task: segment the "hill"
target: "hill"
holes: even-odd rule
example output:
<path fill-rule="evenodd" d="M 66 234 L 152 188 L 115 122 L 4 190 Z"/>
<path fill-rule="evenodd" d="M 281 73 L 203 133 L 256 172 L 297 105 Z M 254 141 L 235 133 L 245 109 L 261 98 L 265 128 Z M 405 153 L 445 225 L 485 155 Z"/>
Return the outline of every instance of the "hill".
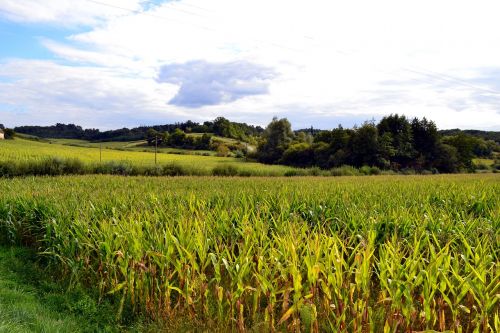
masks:
<path fill-rule="evenodd" d="M 440 130 L 439 133 L 444 136 L 447 136 L 456 135 L 460 133 L 464 133 L 475 137 L 481 138 L 485 140 L 492 140 L 496 142 L 498 144 L 500 144 L 500 132 L 498 131 L 493 131 L 471 130 L 449 129 L 447 130 Z"/>
<path fill-rule="evenodd" d="M 50 126 L 21 126 L 13 128 L 17 133 L 21 133 L 43 138 L 83 139 L 93 141 L 133 141 L 146 139 L 149 131 L 154 131 L 160 133 L 170 133 L 178 129 L 188 133 L 209 133 L 223 137 L 241 140 L 246 140 L 252 137 L 260 134 L 264 130 L 259 126 L 255 126 L 242 123 L 232 122 L 222 117 L 218 117 L 213 121 L 207 121 L 202 124 L 188 120 L 189 121 L 171 124 L 148 126 L 141 126 L 130 129 L 126 128 L 104 131 L 97 129 L 84 129 L 80 126 L 73 124 L 64 124 L 60 123 Z"/>
<path fill-rule="evenodd" d="M 219 172 L 227 172 L 241 175 L 272 176 L 282 175 L 296 169 L 289 166 L 269 165 L 248 161 L 242 158 L 212 156 L 208 154 L 188 154 L 183 150 L 174 151 L 161 147 L 156 157 L 157 165 L 155 163 L 155 155 L 151 147 L 144 147 L 134 146 L 135 143 L 127 143 L 128 148 L 122 149 L 118 147 L 121 143 L 114 142 L 110 143 L 104 143 L 103 148 L 99 150 L 99 144 L 75 140 L 59 140 L 38 141 L 16 138 L 17 139 L 0 141 L 0 176 L 2 176 L 2 167 L 19 170 L 31 167 L 30 164 L 47 162 L 51 159 L 66 160 L 76 160 L 88 166 L 111 165 L 117 169 L 125 168 L 147 168 L 151 169 L 174 166 L 180 170 L 175 174 L 196 175 L 210 175 Z M 106 144 L 115 146 L 106 148 Z"/>

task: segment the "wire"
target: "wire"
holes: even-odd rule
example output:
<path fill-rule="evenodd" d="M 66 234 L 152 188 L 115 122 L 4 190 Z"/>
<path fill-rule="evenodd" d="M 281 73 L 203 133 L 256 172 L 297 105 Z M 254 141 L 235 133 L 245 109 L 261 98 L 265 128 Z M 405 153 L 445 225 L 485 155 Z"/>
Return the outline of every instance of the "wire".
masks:
<path fill-rule="evenodd" d="M 417 74 L 422 75 L 444 81 L 455 83 L 460 85 L 465 86 L 491 94 L 500 95 L 500 92 L 485 88 L 474 85 L 462 79 L 456 78 L 449 75 L 424 69 L 417 69 L 419 70 L 408 68 L 402 68 L 405 70 Z"/>
<path fill-rule="evenodd" d="M 434 80 L 440 80 L 453 83 L 475 89 L 482 92 L 496 95 L 500 95 L 500 92 L 490 89 L 474 85 L 467 81 L 459 78 L 454 77 L 450 75 L 426 69 L 414 67 L 399 67 L 398 69 L 410 72 L 418 75 L 423 76 L 430 78 Z M 355 55 L 356 51 L 348 51 L 336 49 L 335 52 L 350 58 Z M 320 41 L 313 37 L 304 35 L 303 38 L 320 44 Z M 386 71 L 378 70 L 374 67 L 376 67 L 373 63 L 373 67 L 380 72 L 387 73 Z M 410 79 L 408 80 L 417 81 L 417 79 Z M 431 83 L 430 81 L 426 81 L 427 83 Z"/>
<path fill-rule="evenodd" d="M 201 29 L 206 30 L 217 31 L 208 27 L 190 23 L 183 22 L 183 21 L 163 16 L 158 15 L 143 11 L 144 10 L 136 10 L 119 6 L 114 5 L 94 0 L 83 0 L 85 1 L 100 5 L 105 6 L 112 8 L 118 9 L 129 12 L 134 14 L 138 14 L 147 16 L 152 17 L 158 19 L 166 20 L 169 22 L 173 22 L 181 24 L 188 25 Z M 169 7 L 169 9 L 173 9 L 176 10 L 175 8 Z"/>
<path fill-rule="evenodd" d="M 139 10 L 135 10 L 119 6 L 109 4 L 94 0 L 83 0 L 85 1 L 105 6 L 131 12 L 131 13 L 144 15 L 164 20 L 194 27 L 200 29 L 213 32 L 222 33 L 227 33 L 221 30 L 212 28 L 205 26 L 189 23 L 184 22 L 179 20 L 166 17 Z M 286 46 L 273 42 L 269 42 L 264 40 L 252 38 L 253 41 L 260 43 L 269 45 L 274 47 L 296 52 L 301 52 L 302 50 L 297 49 Z M 173 9 L 172 7 L 168 7 L 169 9 Z"/>

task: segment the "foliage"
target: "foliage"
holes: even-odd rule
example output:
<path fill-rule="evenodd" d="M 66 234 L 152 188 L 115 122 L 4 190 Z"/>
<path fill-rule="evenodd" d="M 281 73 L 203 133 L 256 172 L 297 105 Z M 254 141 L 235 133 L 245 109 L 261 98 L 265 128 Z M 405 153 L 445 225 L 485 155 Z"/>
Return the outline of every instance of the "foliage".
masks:
<path fill-rule="evenodd" d="M 258 157 L 259 161 L 267 163 L 278 163 L 282 157 L 283 153 L 287 150 L 294 137 L 290 122 L 285 118 L 279 120 L 275 117 L 268 126 L 267 126 L 262 135 L 262 140 L 258 147 Z"/>
<path fill-rule="evenodd" d="M 3 129 L 4 135 L 4 139 L 12 139 L 14 138 L 16 134 L 15 131 L 9 128 L 5 128 Z"/>
<path fill-rule="evenodd" d="M 443 136 L 453 136 L 462 133 L 479 138 L 480 138 L 486 141 L 493 141 L 497 143 L 497 147 L 500 146 L 500 132 L 496 131 L 492 131 L 470 130 L 450 129 L 448 130 L 440 130 L 439 133 Z"/>
<path fill-rule="evenodd" d="M 362 126 L 351 129 L 345 129 L 340 126 L 330 131 L 310 131 L 315 134 L 313 140 L 309 139 L 305 131 L 299 131 L 297 135 L 287 134 L 284 126 L 279 127 L 280 123 L 277 119 L 273 119 L 264 133 L 257 154 L 257 158 L 264 163 L 282 163 L 287 165 L 303 167 L 311 167 L 315 166 L 325 169 L 335 168 L 344 165 L 351 165 L 357 168 L 368 167 L 375 167 L 385 170 L 402 171 L 406 172 L 410 169 L 418 173 L 449 172 L 473 171 L 474 166 L 471 160 L 475 157 L 490 157 L 499 147 L 494 141 L 488 141 L 460 132 L 456 135 L 443 137 L 439 135 L 436 125 L 431 120 L 415 118 L 411 120 L 396 114 L 383 117 L 378 124 L 371 122 L 365 122 Z"/>
<path fill-rule="evenodd" d="M 217 147 L 217 156 L 224 157 L 228 156 L 229 154 L 229 148 L 224 144 L 219 144 Z"/>
<path fill-rule="evenodd" d="M 232 122 L 222 117 L 218 117 L 212 122 L 207 122 L 200 124 L 189 120 L 185 122 L 164 125 L 144 126 L 129 129 L 125 128 L 101 132 L 99 129 L 84 129 L 80 126 L 73 124 L 64 124 L 58 123 L 52 126 L 21 126 L 14 128 L 17 132 L 31 135 L 43 138 L 52 138 L 83 139 L 97 141 L 131 141 L 154 137 L 154 133 L 172 133 L 178 129 L 187 133 L 211 133 L 221 136 L 241 140 L 245 140 L 258 135 L 264 130 L 260 127 L 241 123 Z"/>

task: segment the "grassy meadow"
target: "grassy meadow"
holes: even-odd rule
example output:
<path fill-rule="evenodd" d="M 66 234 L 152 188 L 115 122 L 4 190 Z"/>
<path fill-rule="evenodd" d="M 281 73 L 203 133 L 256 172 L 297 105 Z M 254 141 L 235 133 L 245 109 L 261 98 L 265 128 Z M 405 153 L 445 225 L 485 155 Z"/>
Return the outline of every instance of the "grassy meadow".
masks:
<path fill-rule="evenodd" d="M 2 243 L 33 248 L 48 271 L 57 272 L 70 288 L 82 288 L 94 292 L 96 304 L 110 303 L 116 322 L 124 325 L 138 319 L 170 331 L 201 330 L 215 331 L 402 332 L 430 330 L 462 332 L 500 331 L 500 175 L 496 174 L 419 176 L 258 178 L 73 176 L 0 179 L 0 232 Z"/>
<path fill-rule="evenodd" d="M 41 163 L 50 158 L 56 158 L 64 160 L 70 160 L 75 159 L 87 165 L 94 165 L 116 163 L 124 163 L 128 166 L 140 168 L 150 168 L 155 167 L 155 157 L 153 152 L 143 152 L 144 148 L 134 148 L 134 143 L 127 143 L 115 142 L 108 148 L 102 148 L 102 164 L 101 160 L 101 154 L 98 143 L 90 143 L 79 140 L 70 140 L 62 139 L 49 142 L 27 140 L 19 138 L 13 140 L 0 140 L 0 161 L 13 164 L 20 164 L 20 168 L 24 167 L 21 164 Z M 194 155 L 196 154 L 171 154 L 180 150 L 163 148 L 157 156 L 158 166 L 175 166 L 182 169 L 182 174 L 211 175 L 215 168 L 233 168 L 239 173 L 245 175 L 255 175 L 270 176 L 283 175 L 288 171 L 295 170 L 291 167 L 276 165 L 265 165 L 260 163 L 248 162 L 240 158 Z M 107 147 L 108 143 L 104 143 L 102 147 Z M 131 150 L 124 149 L 128 146 Z"/>

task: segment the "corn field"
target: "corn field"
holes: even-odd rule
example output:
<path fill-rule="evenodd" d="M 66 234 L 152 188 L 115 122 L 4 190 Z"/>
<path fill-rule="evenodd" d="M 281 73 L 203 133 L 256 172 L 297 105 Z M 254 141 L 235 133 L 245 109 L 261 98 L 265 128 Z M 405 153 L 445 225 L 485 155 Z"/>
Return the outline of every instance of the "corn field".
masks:
<path fill-rule="evenodd" d="M 344 177 L 340 178 L 238 178 L 184 177 L 172 178 L 99 176 L 41 177 L 0 180 L 0 240 L 36 248 L 49 268 L 56 269 L 74 284 L 81 284 L 98 290 L 101 298 L 115 299 L 117 319 L 141 313 L 152 321 L 184 321 L 211 331 L 392 332 L 405 332 L 431 330 L 461 332 L 500 332 L 500 175 L 481 175 Z"/>

